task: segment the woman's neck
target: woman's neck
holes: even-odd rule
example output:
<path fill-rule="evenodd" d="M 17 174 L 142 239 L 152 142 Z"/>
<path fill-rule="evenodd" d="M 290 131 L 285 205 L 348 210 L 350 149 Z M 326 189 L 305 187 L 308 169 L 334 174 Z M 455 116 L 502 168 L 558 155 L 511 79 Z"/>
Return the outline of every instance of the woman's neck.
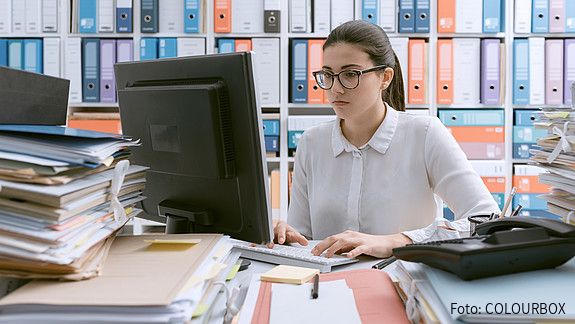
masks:
<path fill-rule="evenodd" d="M 387 111 L 387 106 L 383 101 L 379 101 L 373 108 L 368 110 L 364 115 L 358 116 L 358 118 L 352 119 L 342 120 L 340 126 L 343 134 L 348 141 L 353 145 L 358 148 L 368 143 L 385 118 Z"/>

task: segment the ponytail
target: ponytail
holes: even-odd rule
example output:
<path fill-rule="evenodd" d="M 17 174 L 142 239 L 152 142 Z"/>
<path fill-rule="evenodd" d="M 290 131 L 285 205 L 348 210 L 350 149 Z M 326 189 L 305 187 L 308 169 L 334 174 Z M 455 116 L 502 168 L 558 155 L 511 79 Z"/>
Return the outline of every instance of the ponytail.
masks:
<path fill-rule="evenodd" d="M 382 97 L 383 101 L 398 111 L 405 111 L 405 100 L 403 78 L 400 63 L 396 54 L 394 52 L 394 56 L 395 66 L 393 67 L 394 73 L 393 79 L 390 84 L 386 90 L 382 91 Z"/>

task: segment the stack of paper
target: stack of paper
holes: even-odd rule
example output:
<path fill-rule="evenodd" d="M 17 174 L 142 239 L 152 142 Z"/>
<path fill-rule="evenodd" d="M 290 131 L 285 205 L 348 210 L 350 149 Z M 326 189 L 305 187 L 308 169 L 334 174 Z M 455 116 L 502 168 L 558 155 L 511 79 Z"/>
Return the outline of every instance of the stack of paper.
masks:
<path fill-rule="evenodd" d="M 176 235 L 120 236 L 115 239 L 105 263 L 102 275 L 91 280 L 61 282 L 42 280 L 32 281 L 0 300 L 0 323 L 40 321 L 44 322 L 105 323 L 182 323 L 189 321 L 193 315 L 201 315 L 214 300 L 221 287 L 215 283 L 224 280 L 239 257 L 239 253 L 231 251 L 232 245 L 228 243 L 229 238 L 220 234 L 178 234 Z"/>
<path fill-rule="evenodd" d="M 535 164 L 547 170 L 547 173 L 542 173 L 539 177 L 539 182 L 551 186 L 551 192 L 539 197 L 547 201 L 547 206 L 550 212 L 559 216 L 568 223 L 575 224 L 575 183 L 575 109 L 543 108 L 538 117 L 538 121 L 534 123 L 536 128 L 545 129 L 549 132 L 549 136 L 539 139 L 537 142 L 538 147 L 529 151 L 533 154 L 531 159 Z"/>
<path fill-rule="evenodd" d="M 145 185 L 145 167 L 129 165 L 127 159 L 129 155 L 128 146 L 139 145 L 136 141 L 116 135 L 78 130 L 55 126 L 0 125 L 0 231 L 0 275 L 28 278 L 54 278 L 80 280 L 92 277 L 98 274 L 117 230 L 121 228 L 129 218 L 141 212 L 134 205 L 145 198 L 141 195 Z"/>
<path fill-rule="evenodd" d="M 447 323 L 460 322 L 483 323 L 513 323 L 556 322 L 571 322 L 575 320 L 575 306 L 569 303 L 575 288 L 575 258 L 557 269 L 548 269 L 473 280 L 465 281 L 450 273 L 421 264 L 402 261 L 398 262 L 393 274 L 399 281 L 399 291 L 406 304 L 406 311 L 412 322 L 425 323 Z"/>

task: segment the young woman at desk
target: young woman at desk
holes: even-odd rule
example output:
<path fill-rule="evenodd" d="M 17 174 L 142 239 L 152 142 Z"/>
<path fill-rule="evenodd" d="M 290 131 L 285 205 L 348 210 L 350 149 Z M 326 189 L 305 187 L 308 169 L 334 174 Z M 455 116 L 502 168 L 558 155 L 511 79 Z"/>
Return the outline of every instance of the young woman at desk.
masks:
<path fill-rule="evenodd" d="M 312 254 L 331 257 L 335 253 L 347 252 L 349 258 L 364 254 L 381 258 L 390 256 L 393 248 L 442 236 L 438 231 L 468 231 L 467 217 L 471 215 L 489 214 L 500 209 L 450 133 L 436 117 L 416 116 L 405 112 L 404 91 L 401 68 L 385 32 L 378 26 L 358 20 L 345 23 L 331 32 L 323 47 L 323 69 L 314 73 L 318 85 L 325 90 L 337 117 L 335 121 L 319 125 L 306 131 L 299 141 L 295 160 L 291 198 L 287 221 L 274 221 L 275 242 L 308 244 L 307 239 L 323 240 L 312 250 Z M 439 226 L 434 221 L 442 206 L 438 206 L 435 194 L 444 200 L 459 220 Z"/>

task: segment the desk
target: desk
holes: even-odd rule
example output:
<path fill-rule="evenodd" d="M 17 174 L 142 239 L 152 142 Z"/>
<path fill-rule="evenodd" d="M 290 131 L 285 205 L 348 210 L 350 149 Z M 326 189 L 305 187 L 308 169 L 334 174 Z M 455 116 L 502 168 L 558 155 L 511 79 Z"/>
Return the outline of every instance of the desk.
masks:
<path fill-rule="evenodd" d="M 250 260 L 251 264 L 249 268 L 238 273 L 234 279 L 229 282 L 229 287 L 234 287 L 241 284 L 240 297 L 242 306 L 243 305 L 252 277 L 256 275 L 260 275 L 275 267 L 277 265 L 256 261 Z M 225 301 L 226 303 L 224 290 L 222 290 L 209 311 L 211 312 L 211 316 L 208 316 L 209 320 L 206 323 L 215 324 L 223 323 L 226 310 Z M 335 267 L 333 272 L 362 269 L 369 269 L 380 260 L 369 256 L 361 256 L 358 262 Z M 313 241 L 306 247 L 310 249 L 320 241 Z M 388 272 L 394 268 L 394 263 L 383 270 Z M 205 323 L 198 320 L 196 320 L 191 323 Z"/>

